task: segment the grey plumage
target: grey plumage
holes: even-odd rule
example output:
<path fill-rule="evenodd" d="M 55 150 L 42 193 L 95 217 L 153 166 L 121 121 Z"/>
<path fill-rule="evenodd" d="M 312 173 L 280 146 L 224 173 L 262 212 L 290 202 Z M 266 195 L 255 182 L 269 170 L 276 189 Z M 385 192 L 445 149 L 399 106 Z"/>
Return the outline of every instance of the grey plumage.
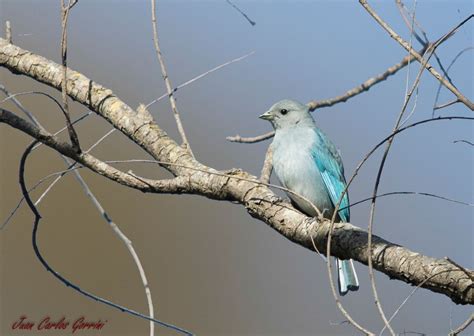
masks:
<path fill-rule="evenodd" d="M 302 198 L 289 193 L 288 195 L 296 207 L 309 216 L 317 216 L 314 206 L 327 218 L 331 218 L 336 204 L 339 200 L 346 185 L 342 160 L 336 147 L 318 127 L 310 114 L 307 106 L 292 100 L 282 100 L 274 105 L 260 117 L 271 122 L 276 132 L 272 145 L 273 153 L 273 165 L 276 176 L 284 187 L 304 197 Z M 339 280 L 339 291 L 342 296 L 350 290 L 357 290 L 359 286 L 352 260 L 337 260 Z M 345 222 L 349 221 L 350 217 L 348 193 L 342 199 L 337 218 Z"/>

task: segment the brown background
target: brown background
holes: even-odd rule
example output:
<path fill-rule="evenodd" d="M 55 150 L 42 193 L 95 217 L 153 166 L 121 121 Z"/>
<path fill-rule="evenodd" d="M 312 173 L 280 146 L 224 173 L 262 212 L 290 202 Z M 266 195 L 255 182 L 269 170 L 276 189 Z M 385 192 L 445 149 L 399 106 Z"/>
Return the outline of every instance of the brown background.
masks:
<path fill-rule="evenodd" d="M 172 81 L 176 85 L 226 61 L 256 49 L 256 55 L 211 75 L 178 92 L 178 104 L 197 159 L 219 169 L 241 167 L 257 175 L 267 144 L 241 145 L 225 142 L 227 134 L 255 135 L 269 130 L 269 125 L 255 118 L 274 102 L 288 96 L 304 101 L 335 96 L 402 59 L 403 51 L 378 28 L 356 2 L 246 1 L 237 3 L 258 23 L 252 28 L 226 1 L 157 1 L 161 40 Z M 291 243 L 245 213 L 244 208 L 195 196 L 144 195 L 83 171 L 83 175 L 112 218 L 131 239 L 142 260 L 149 281 L 158 318 L 203 335 L 351 335 L 355 332 L 345 324 L 333 326 L 343 320 L 330 294 L 324 263 L 314 254 Z M 40 248 L 52 266 L 84 289 L 146 314 L 147 310 L 144 291 L 130 255 L 85 196 L 72 175 L 64 178 L 39 207 L 43 217 L 39 234 Z M 152 44 L 149 4 L 143 1 L 80 1 L 71 14 L 69 33 L 69 65 L 112 90 L 133 107 L 165 92 Z M 73 320 L 80 316 L 108 321 L 101 332 L 80 332 L 76 335 L 148 335 L 148 323 L 87 299 L 56 281 L 37 261 L 31 247 L 32 214 L 24 205 L 10 224 L 0 234 L 0 335 L 34 335 L 11 330 L 11 324 L 23 314 L 36 323 L 45 316 Z M 472 125 L 452 123 L 421 128 L 396 141 L 382 185 L 382 191 L 405 190 L 429 191 L 472 203 L 472 149 L 461 144 L 453 145 L 451 141 L 460 138 L 472 140 Z M 467 267 L 473 267 L 472 232 L 473 209 L 431 199 L 407 197 L 381 199 L 376 218 L 376 233 L 420 252 L 439 257 L 447 255 Z M 342 150 L 348 175 L 364 154 L 390 130 L 401 105 L 406 79 L 406 71 L 346 104 L 318 112 L 316 118 Z M 11 20 L 16 44 L 54 60 L 59 61 L 59 9 L 57 1 L 0 1 L 0 20 Z M 448 333 L 451 315 L 453 325 L 460 323 L 471 309 L 455 306 L 446 298 L 421 289 L 393 322 L 397 330 L 421 331 L 433 335 Z M 17 175 L 19 157 L 31 139 L 4 125 L 0 125 L 0 217 L 3 221 L 20 197 Z M 419 1 L 418 17 L 432 37 L 441 35 L 473 10 L 469 1 Z M 352 315 L 364 325 L 376 330 L 383 326 L 373 304 L 365 266 L 358 265 L 362 290 L 342 300 Z M 93 152 L 102 159 L 146 158 L 145 154 L 117 132 Z M 27 175 L 29 185 L 46 175 L 64 168 L 61 158 L 43 147 L 30 157 Z M 25 96 L 20 99 L 52 131 L 64 125 L 56 106 L 43 97 Z M 383 304 L 389 315 L 413 289 L 378 274 L 378 284 Z M 0 81 L 12 92 L 40 90 L 61 96 L 55 91 L 0 68 Z M 87 148 L 111 127 L 94 115 L 77 127 L 82 145 Z M 425 74 L 414 120 L 429 117 L 437 84 Z M 472 54 L 468 54 L 452 69 L 456 84 L 466 94 L 472 93 Z M 362 173 L 351 190 L 353 202 L 371 194 L 376 159 Z M 439 53 L 448 61 L 462 48 L 472 44 L 472 32 L 466 27 Z M 167 101 L 160 102 L 152 110 L 160 125 L 176 138 L 174 122 Z M 377 3 L 377 10 L 409 38 L 394 5 Z M 120 166 L 151 178 L 168 176 L 156 166 L 137 165 Z M 366 204 L 352 210 L 352 223 L 366 226 L 368 214 Z M 469 115 L 462 107 L 456 105 L 443 113 Z M 75 103 L 71 105 L 74 117 L 87 110 Z M 63 335 L 59 331 L 37 333 L 43 335 Z M 173 334 L 158 327 L 156 335 Z M 444 92 L 442 102 L 452 97 Z"/>

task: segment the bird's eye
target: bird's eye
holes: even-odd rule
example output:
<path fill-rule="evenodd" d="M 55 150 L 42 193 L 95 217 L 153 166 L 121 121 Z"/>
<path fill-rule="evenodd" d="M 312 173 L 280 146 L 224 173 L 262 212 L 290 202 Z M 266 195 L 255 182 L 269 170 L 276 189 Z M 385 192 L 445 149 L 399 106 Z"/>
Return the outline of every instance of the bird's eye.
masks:
<path fill-rule="evenodd" d="M 286 109 L 281 109 L 280 112 L 283 116 L 284 115 L 288 113 L 288 110 Z"/>

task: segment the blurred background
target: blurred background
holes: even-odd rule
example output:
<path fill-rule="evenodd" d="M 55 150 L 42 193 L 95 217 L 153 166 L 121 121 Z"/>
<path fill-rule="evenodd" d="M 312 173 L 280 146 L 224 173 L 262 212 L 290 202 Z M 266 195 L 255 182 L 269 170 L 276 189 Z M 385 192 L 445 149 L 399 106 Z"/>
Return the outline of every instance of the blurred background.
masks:
<path fill-rule="evenodd" d="M 156 1 L 160 40 L 171 81 L 176 86 L 220 64 L 255 50 L 255 54 L 179 90 L 176 95 L 183 123 L 198 160 L 217 169 L 241 168 L 258 175 L 269 140 L 255 145 L 230 143 L 224 138 L 231 135 L 254 136 L 270 130 L 270 124 L 256 118 L 274 102 L 287 97 L 305 102 L 337 96 L 402 60 L 406 52 L 382 30 L 356 1 L 233 1 L 257 24 L 253 27 L 227 1 Z M 330 292 L 325 264 L 317 255 L 285 239 L 263 223 L 251 218 L 242 207 L 197 196 L 144 195 L 82 170 L 82 174 L 112 218 L 132 241 L 146 270 L 158 318 L 201 335 L 353 335 L 358 333 L 345 322 Z M 143 288 L 135 264 L 124 246 L 83 193 L 73 175 L 68 175 L 50 192 L 39 208 L 43 217 L 38 237 L 40 248 L 52 266 L 83 289 L 146 314 L 148 310 Z M 150 3 L 146 1 L 80 0 L 69 16 L 68 65 L 109 88 L 132 107 L 149 102 L 166 92 L 152 42 Z M 31 247 L 32 213 L 23 205 L 14 218 L 0 233 L 0 335 L 23 335 L 10 327 L 22 314 L 37 322 L 45 316 L 108 321 L 101 331 L 80 331 L 79 335 L 148 335 L 149 323 L 93 301 L 62 285 L 40 265 Z M 473 125 L 468 120 L 431 123 L 403 133 L 396 139 L 384 171 L 380 191 L 418 191 L 436 194 L 473 203 L 473 146 L 452 142 L 461 139 L 473 141 Z M 374 233 L 430 257 L 449 257 L 465 267 L 473 268 L 473 208 L 423 196 L 392 196 L 378 200 Z M 350 101 L 314 112 L 314 118 L 341 150 L 348 177 L 367 152 L 390 132 L 402 105 L 408 76 L 411 84 L 420 66 L 416 63 Z M 60 63 L 60 1 L 0 0 L 0 21 L 11 20 L 14 44 Z M 443 335 L 466 319 L 473 307 L 456 306 L 446 297 L 420 288 L 392 322 L 396 331 Z M 6 125 L 0 125 L 0 218 L 2 223 L 21 198 L 17 177 L 20 156 L 31 139 Z M 416 17 L 433 42 L 473 12 L 473 1 L 421 1 L 416 2 Z M 359 323 L 376 332 L 384 326 L 375 308 L 365 265 L 357 264 L 361 290 L 342 299 L 344 306 Z M 146 154 L 117 131 L 92 152 L 101 159 L 108 160 L 147 158 Z M 31 155 L 27 171 L 28 185 L 66 166 L 57 154 L 43 147 Z M 414 288 L 376 272 L 379 294 L 387 315 L 391 314 Z M 40 96 L 21 96 L 21 100 L 51 132 L 63 127 L 63 118 L 53 102 Z M 429 73 L 424 73 L 411 122 L 431 117 L 438 84 Z M 462 93 L 473 99 L 473 51 L 468 51 L 452 67 L 449 74 Z M 381 152 L 372 157 L 349 190 L 352 203 L 371 195 Z M 467 24 L 437 51 L 446 68 L 461 49 L 473 46 L 472 23 Z M 60 93 L 23 76 L 17 76 L 0 67 L 0 82 L 12 92 L 42 90 L 60 98 Z M 95 114 L 76 126 L 82 146 L 86 149 L 112 127 Z M 408 41 L 411 35 L 401 18 L 394 1 L 370 1 L 378 13 Z M 150 108 L 161 127 L 177 140 L 177 131 L 167 99 Z M 161 178 L 170 175 L 155 166 L 136 164 L 120 166 L 147 177 Z M 353 208 L 351 222 L 366 229 L 368 222 L 368 203 Z M 439 111 L 437 115 L 473 116 L 461 103 Z M 87 111 L 82 105 L 70 103 L 74 118 Z M 442 88 L 439 103 L 449 102 L 454 95 Z M 157 327 L 156 335 L 175 335 L 171 331 Z M 61 335 L 61 331 L 42 331 L 42 335 Z M 8 102 L 1 106 L 18 111 Z"/>

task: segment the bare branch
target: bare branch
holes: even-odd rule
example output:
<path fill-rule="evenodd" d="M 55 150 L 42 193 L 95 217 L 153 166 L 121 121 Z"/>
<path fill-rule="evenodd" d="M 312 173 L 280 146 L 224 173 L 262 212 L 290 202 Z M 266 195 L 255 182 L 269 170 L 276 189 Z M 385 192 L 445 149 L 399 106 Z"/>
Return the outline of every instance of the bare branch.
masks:
<path fill-rule="evenodd" d="M 441 108 L 449 106 L 452 104 L 459 102 L 458 98 L 452 101 L 441 105 L 437 105 L 438 100 L 441 92 L 442 84 L 440 83 L 437 90 L 436 95 L 435 102 L 434 100 L 432 116 L 433 118 L 435 113 L 434 111 Z M 471 46 L 463 49 L 456 55 L 450 63 L 445 71 L 445 77 L 449 80 L 451 81 L 448 74 L 450 69 L 454 65 L 461 55 L 462 55 L 466 52 L 474 49 L 474 47 Z"/>
<path fill-rule="evenodd" d="M 56 278 L 67 286 L 87 297 L 127 313 L 153 322 L 165 327 L 187 335 L 192 335 L 191 333 L 183 329 L 168 323 L 163 322 L 135 311 L 102 298 L 82 289 L 68 280 L 52 268 L 44 258 L 39 249 L 37 242 L 37 234 L 41 215 L 29 196 L 24 177 L 25 167 L 27 158 L 36 144 L 37 140 L 29 145 L 23 154 L 20 161 L 19 178 L 21 189 L 27 203 L 34 215 L 33 236 L 32 242 L 34 251 L 36 256 L 44 267 Z"/>
<path fill-rule="evenodd" d="M 424 46 L 428 44 L 430 42 L 429 41 L 425 32 L 417 21 L 415 17 L 409 10 L 401 0 L 395 0 L 396 4 L 401 15 L 406 25 L 412 34 L 420 44 Z M 419 28 L 423 35 L 423 38 L 418 34 L 415 28 L 415 25 Z M 410 17 L 410 20 L 407 16 L 407 13 Z"/>
<path fill-rule="evenodd" d="M 61 91 L 62 95 L 63 107 L 63 112 L 66 119 L 66 123 L 71 143 L 75 151 L 79 153 L 81 150 L 77 134 L 74 128 L 71 123 L 69 109 L 67 91 L 67 26 L 70 8 L 71 9 L 77 1 L 73 3 L 69 0 L 67 7 L 63 0 L 61 0 L 62 8 L 61 7 L 62 26 L 61 49 L 62 71 Z"/>
<path fill-rule="evenodd" d="M 396 0 L 397 7 L 398 7 L 403 19 L 410 30 L 414 35 L 418 42 L 425 46 L 429 44 L 429 39 L 427 34 L 421 25 L 416 19 L 414 15 L 409 10 L 401 0 Z M 441 70 L 450 83 L 453 83 L 449 76 L 448 72 L 444 67 L 439 57 L 436 52 L 433 54 Z M 418 28 L 423 36 L 422 38 L 416 31 L 415 26 Z M 412 20 L 412 24 L 410 24 L 407 15 L 409 15 Z M 422 54 L 420 51 L 420 55 Z M 439 85 L 442 86 L 442 84 Z"/>
<path fill-rule="evenodd" d="M 273 153 L 271 145 L 270 145 L 267 150 L 265 157 L 263 166 L 261 172 L 260 181 L 264 182 L 265 183 L 269 183 L 271 175 L 273 168 L 272 163 Z"/>
<path fill-rule="evenodd" d="M 273 137 L 275 133 L 276 132 L 272 131 L 265 134 L 254 137 L 242 137 L 239 135 L 226 137 L 227 140 L 232 142 L 245 143 L 255 143 L 263 141 L 269 139 Z"/>
<path fill-rule="evenodd" d="M 317 100 L 312 100 L 307 104 L 311 111 L 321 108 L 328 107 L 344 102 L 368 90 L 375 85 L 387 79 L 406 66 L 416 58 L 412 55 L 404 57 L 400 62 L 390 67 L 382 73 L 368 79 L 358 86 L 353 88 L 341 95 L 329 99 L 316 101 Z M 242 143 L 257 143 L 272 138 L 274 135 L 274 130 L 265 134 L 253 137 L 241 137 L 240 135 L 230 136 L 226 138 L 228 141 Z M 423 54 L 426 50 L 427 46 L 418 51 Z"/>
<path fill-rule="evenodd" d="M 252 52 L 219 65 L 193 78 L 179 85 L 173 89 L 173 93 L 177 92 L 180 89 L 206 76 L 224 67 L 233 63 L 238 62 L 250 56 L 255 53 L 253 50 Z M 163 95 L 152 101 L 145 106 L 145 108 L 148 108 L 152 105 L 169 95 L 170 94 L 163 94 Z"/>
<path fill-rule="evenodd" d="M 72 0 L 69 4 L 69 9 L 71 9 L 77 4 L 79 0 Z"/>
<path fill-rule="evenodd" d="M 387 142 L 378 170 L 372 196 L 369 219 L 368 232 L 368 247 L 369 253 L 371 253 L 372 245 L 372 235 L 376 204 L 376 197 L 387 157 L 395 138 L 395 133 Z M 392 133 L 393 133 L 400 129 L 403 116 L 406 111 L 410 99 L 417 88 L 426 65 L 430 58 L 433 54 L 437 46 L 438 46 L 442 43 L 440 42 L 429 46 L 427 59 L 423 58 L 423 62 L 421 64 L 420 69 L 410 91 L 406 93 L 405 100 L 394 126 Z M 376 286 L 372 260 L 369 258 L 369 277 L 371 281 L 373 296 L 374 294 L 375 303 L 382 318 L 387 328 L 393 336 L 396 335 L 387 318 L 380 303 Z M 410 49 L 411 45 L 409 45 Z"/>
<path fill-rule="evenodd" d="M 123 185 L 146 192 L 179 193 L 186 180 L 180 178 L 176 178 L 169 180 L 161 180 L 139 179 L 127 173 L 122 172 L 97 159 L 93 156 L 87 153 L 77 153 L 74 148 L 70 145 L 61 141 L 54 136 L 42 130 L 11 112 L 0 108 L 0 123 L 5 123 L 33 137 L 49 147 L 81 164 L 99 174 Z"/>
<path fill-rule="evenodd" d="M 470 325 L 474 320 L 474 313 L 472 313 L 468 319 L 464 322 L 457 328 L 451 332 L 450 331 L 449 336 L 454 336 L 458 335 L 462 332 L 468 327 L 470 326 Z"/>
<path fill-rule="evenodd" d="M 463 205 L 470 206 L 474 206 L 474 204 L 472 203 L 464 202 L 442 196 L 431 193 L 422 192 L 410 191 L 396 191 L 392 192 L 389 192 L 377 195 L 375 198 L 380 198 L 388 196 L 397 195 L 418 195 L 431 197 L 451 202 Z M 357 205 L 373 199 L 373 197 L 369 197 L 353 203 L 348 206 L 350 208 L 351 208 Z M 341 210 L 345 209 L 346 207 L 339 209 Z"/>
<path fill-rule="evenodd" d="M 181 136 L 182 140 L 182 144 L 193 157 L 193 154 L 183 126 L 181 120 L 179 112 L 177 107 L 175 98 L 173 92 L 172 86 L 167 72 L 162 53 L 160 47 L 158 37 L 157 25 L 156 14 L 156 0 L 151 0 L 152 21 L 153 33 L 153 39 L 156 52 L 158 60 L 160 64 L 162 74 L 167 90 L 170 102 L 171 107 L 174 115 L 178 130 Z"/>
<path fill-rule="evenodd" d="M 369 237 L 368 242 L 368 247 L 369 253 L 371 253 L 373 228 L 376 204 L 376 197 L 387 157 L 396 136 L 394 136 L 388 140 L 379 167 L 374 185 L 374 188 L 372 196 L 369 219 L 368 232 Z M 412 88 L 408 92 L 408 76 L 407 79 L 407 91 L 405 95 L 405 100 L 395 124 L 392 132 L 397 131 L 401 126 L 403 116 L 406 111 L 409 102 L 413 94 L 418 87 L 425 66 L 431 56 L 439 44 L 429 45 L 427 52 L 429 51 L 427 59 L 423 59 L 420 69 L 414 82 Z M 369 259 L 368 267 L 369 269 L 369 277 L 371 281 L 372 289 L 376 305 L 385 324 L 385 326 L 393 336 L 397 335 L 390 324 L 390 322 L 387 318 L 381 305 L 376 286 L 375 277 L 373 270 L 372 260 Z M 409 47 L 411 50 L 411 39 L 410 41 Z"/>
<path fill-rule="evenodd" d="M 134 261 L 138 269 L 141 280 L 145 290 L 145 293 L 149 309 L 149 316 L 154 319 L 154 309 L 149 285 L 142 265 L 137 253 L 133 247 L 131 242 L 128 238 L 112 220 L 93 193 L 87 184 L 77 170 L 73 171 L 79 183 L 96 208 L 97 208 L 114 232 L 122 241 L 126 246 Z M 46 131 L 32 113 L 25 109 L 21 103 L 14 97 L 9 95 L 8 91 L 2 86 L 0 89 L 12 99 L 16 106 L 22 110 L 30 119 L 33 123 L 43 131 Z M 66 173 L 63 173 L 58 175 L 56 179 L 52 182 L 35 203 L 36 207 L 52 188 Z M 108 136 L 114 132 L 116 128 L 114 128 L 103 136 L 85 152 L 88 153 L 101 143 Z M 69 162 L 67 158 L 61 155 L 68 166 L 68 171 L 75 166 L 76 162 L 72 164 Z M 0 229 L 4 227 L 8 221 L 15 213 L 21 204 L 22 199 L 7 220 Z M 154 336 L 154 322 L 150 320 L 150 335 Z M 52 98 L 57 104 L 57 101 L 51 97 Z M 32 150 L 36 148 L 37 147 L 33 147 Z"/>
<path fill-rule="evenodd" d="M 441 272 L 437 272 L 439 273 L 434 274 L 427 278 L 412 290 L 412 291 L 402 302 L 390 317 L 389 322 L 391 322 L 397 315 L 400 312 L 403 307 L 416 292 L 421 288 L 424 283 L 433 277 L 437 275 L 441 274 Z M 384 326 L 380 332 L 379 335 L 381 336 L 386 328 L 386 326 Z"/>
<path fill-rule="evenodd" d="M 36 207 L 49 192 L 59 181 L 65 174 L 65 173 L 58 175 L 56 179 L 50 184 L 36 201 L 35 203 Z M 86 195 L 91 196 L 95 198 L 92 192 L 87 185 L 80 174 L 75 170 L 74 171 L 76 177 L 81 185 L 85 191 Z M 102 137 L 88 149 L 85 153 L 89 153 L 91 151 L 103 141 L 106 137 L 112 133 L 116 129 L 113 129 L 106 134 L 106 135 Z M 67 158 L 63 157 L 68 167 L 66 171 L 68 171 L 76 166 L 77 162 L 71 163 Z"/>
<path fill-rule="evenodd" d="M 461 101 L 457 99 L 455 99 L 453 100 L 443 104 L 439 105 L 433 107 L 433 111 L 440 109 L 442 109 L 448 107 L 457 103 L 460 103 Z"/>
<path fill-rule="evenodd" d="M 7 20 L 5 23 L 5 39 L 9 42 L 7 43 L 12 43 L 12 34 L 11 25 L 10 21 Z"/>
<path fill-rule="evenodd" d="M 96 197 L 77 170 L 75 170 L 74 173 L 79 183 L 89 198 L 113 231 L 124 244 L 131 255 L 137 268 L 143 285 L 148 306 L 148 310 L 150 318 L 150 336 L 153 336 L 155 328 L 154 321 L 154 308 L 149 284 L 143 267 L 141 261 L 132 244 L 132 242 L 122 231 L 112 219 L 112 218 L 106 211 Z M 96 146 L 106 137 L 104 136 L 92 146 L 88 149 L 88 153 Z M 110 131 L 107 135 L 112 133 Z M 113 132 L 116 129 L 112 129 Z"/>
<path fill-rule="evenodd" d="M 230 5 L 240 13 L 252 26 L 256 25 L 256 22 L 255 22 L 249 18 L 247 14 L 244 12 L 232 2 L 230 0 L 226 0 L 229 5 Z"/>
<path fill-rule="evenodd" d="M 24 197 L 22 197 L 14 208 L 5 220 L 0 227 L 0 230 L 3 230 L 10 221 L 14 216 L 22 204 L 24 200 Z M 46 180 L 54 176 L 65 174 L 68 170 L 62 172 L 54 174 L 51 174 L 45 177 L 39 181 L 29 190 L 28 191 L 29 193 L 36 189 L 36 188 Z M 72 122 L 73 125 L 83 120 L 91 114 L 92 112 L 88 111 L 90 112 L 86 113 Z M 67 125 L 54 134 L 55 136 L 67 129 Z M 43 144 L 39 143 L 32 149 L 34 150 L 38 148 L 38 147 L 42 145 Z M 10 99 L 13 96 L 9 96 Z"/>
<path fill-rule="evenodd" d="M 423 57 L 410 46 L 409 43 L 404 40 L 384 21 L 380 17 L 370 6 L 367 2 L 367 0 L 359 0 L 359 2 L 366 10 L 377 22 L 381 27 L 389 33 L 390 37 L 397 41 L 400 45 L 406 49 L 417 61 L 423 64 Z M 474 104 L 467 98 L 463 94 L 459 92 L 457 88 L 436 71 L 430 63 L 426 62 L 424 66 L 433 76 L 449 90 L 464 104 L 470 109 L 474 111 Z M 437 41 L 443 42 L 453 34 L 464 24 L 471 19 L 474 15 L 470 15 L 469 17 L 464 20 L 446 35 Z"/>
<path fill-rule="evenodd" d="M 44 130 L 45 130 L 33 113 L 26 109 L 16 97 L 18 95 L 13 95 L 9 93 L 9 92 L 5 87 L 5 86 L 0 84 L 0 91 L 2 91 L 7 97 L 1 102 L 4 102 L 8 100 L 12 100 L 13 103 L 26 115 L 28 119 L 34 123 L 35 125 Z M 26 93 L 21 93 L 24 94 L 28 94 Z"/>
<path fill-rule="evenodd" d="M 353 88 L 342 95 L 329 99 L 318 101 L 312 101 L 308 103 L 309 108 L 310 106 L 310 111 L 314 111 L 316 109 L 325 107 L 329 107 L 339 103 L 345 102 L 349 99 L 369 90 L 373 86 L 385 80 L 389 77 L 393 75 L 403 68 L 416 59 L 413 55 L 407 55 L 398 63 L 390 67 L 382 73 L 376 76 L 370 78 L 358 86 Z M 426 50 L 427 46 L 418 51 L 423 54 Z"/>
<path fill-rule="evenodd" d="M 188 153 L 180 147 L 153 121 L 153 117 L 146 111 L 142 113 L 137 113 L 129 106 L 113 94 L 113 92 L 72 69 L 69 69 L 67 90 L 70 97 L 97 113 L 109 122 L 147 152 L 154 158 L 162 161 L 177 162 L 190 166 L 198 164 Z M 22 73 L 57 89 L 61 89 L 61 66 L 43 57 L 29 52 L 11 44 L 7 44 L 5 40 L 0 38 L 0 65 L 17 73 Z M 175 174 L 182 173 L 180 168 L 175 169 L 168 167 L 171 173 Z"/>
<path fill-rule="evenodd" d="M 456 140 L 452 142 L 455 143 L 465 143 L 471 146 L 474 146 L 474 143 L 466 140 Z"/>
<path fill-rule="evenodd" d="M 130 187 L 149 192 L 166 192 L 195 194 L 218 200 L 224 200 L 238 203 L 245 207 L 251 216 L 261 220 L 293 242 L 312 250 L 312 239 L 321 253 L 326 253 L 326 243 L 330 226 L 330 221 L 314 219 L 305 216 L 296 210 L 288 203 L 280 199 L 265 186 L 261 185 L 257 178 L 244 171 L 235 169 L 220 176 L 217 171 L 198 162 L 190 156 L 188 152 L 179 146 L 148 116 L 135 112 L 107 89 L 71 69 L 68 74 L 68 94 L 74 99 L 92 109 L 153 156 L 165 168 L 178 177 L 168 181 L 158 181 L 139 178 L 109 167 L 103 162 L 98 162 L 89 154 L 79 154 L 71 152 L 71 147 L 43 133 L 12 113 L 0 109 L 0 122 L 5 122 L 25 132 L 73 159 L 105 176 Z M 374 268 L 393 278 L 417 285 L 432 274 L 435 267 L 437 271 L 446 270 L 445 274 L 434 277 L 425 283 L 422 287 L 447 295 L 456 303 L 465 304 L 474 303 L 474 286 L 472 281 L 464 272 L 445 260 L 427 257 L 374 236 L 372 255 Z M 0 65 L 18 73 L 24 74 L 56 88 L 60 87 L 60 66 L 40 56 L 36 55 L 10 44 L 6 44 L 0 38 Z M 331 250 L 331 254 L 343 259 L 351 258 L 367 265 L 369 256 L 367 252 L 368 237 L 366 232 L 348 223 L 335 223 L 332 239 L 335 243 Z M 425 123 L 444 120 L 474 120 L 469 117 L 442 117 L 421 121 L 404 127 L 390 135 L 374 148 L 373 152 L 397 133 Z"/>

